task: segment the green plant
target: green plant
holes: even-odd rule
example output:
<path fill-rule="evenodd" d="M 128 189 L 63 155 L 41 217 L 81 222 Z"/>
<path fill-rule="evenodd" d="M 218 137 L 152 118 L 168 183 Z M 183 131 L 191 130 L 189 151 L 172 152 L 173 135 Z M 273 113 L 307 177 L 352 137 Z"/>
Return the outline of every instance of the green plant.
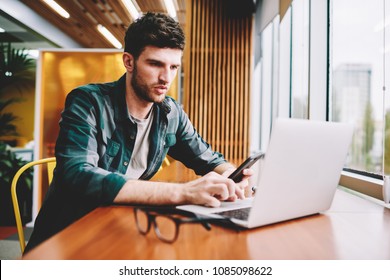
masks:
<path fill-rule="evenodd" d="M 25 87 L 31 86 L 34 82 L 35 78 L 34 72 L 35 66 L 35 60 L 28 56 L 28 52 L 24 49 L 16 49 L 12 47 L 10 43 L 6 44 L 0 44 L 0 86 L 0 93 L 4 92 L 10 87 L 14 87 L 21 90 Z"/>
<path fill-rule="evenodd" d="M 12 48 L 10 43 L 6 44 L 1 43 L 0 46 L 0 136 L 14 136 L 18 135 L 14 121 L 19 118 L 10 112 L 5 112 L 5 109 L 12 104 L 23 101 L 20 97 L 13 97 L 5 98 L 4 95 L 11 90 L 16 89 L 21 93 L 24 88 L 32 86 L 35 81 L 35 76 L 34 72 L 35 66 L 35 60 L 28 57 L 28 52 L 24 49 L 18 49 Z"/>
<path fill-rule="evenodd" d="M 17 158 L 13 152 L 7 149 L 7 145 L 0 141 L 0 183 L 6 183 L 10 185 L 14 176 L 18 170 L 28 162 L 24 160 Z M 25 171 L 21 176 L 19 180 L 23 186 L 31 190 L 32 184 L 32 168 Z"/>
<path fill-rule="evenodd" d="M 23 101 L 22 96 L 14 96 L 18 90 L 21 95 L 24 89 L 33 86 L 35 82 L 35 60 L 30 58 L 26 50 L 13 48 L 10 43 L 0 43 L 0 137 L 3 137 L 0 141 L 0 225 L 11 225 L 15 224 L 11 199 L 11 182 L 16 172 L 27 162 L 16 157 L 14 153 L 8 149 L 4 141 L 9 141 L 6 136 L 14 136 L 18 135 L 16 126 L 14 122 L 19 118 L 11 112 L 5 110 L 12 104 Z M 32 204 L 32 169 L 24 172 L 19 179 L 17 191 L 22 220 L 24 223 L 31 220 Z"/>
<path fill-rule="evenodd" d="M 16 157 L 14 153 L 7 149 L 7 145 L 0 141 L 0 196 L 1 200 L 0 209 L 0 225 L 14 225 L 13 207 L 11 201 L 11 196 L 10 192 L 11 184 L 14 176 L 19 169 L 27 163 L 27 162 Z M 21 210 L 22 219 L 24 223 L 31 220 L 32 190 L 33 167 L 27 170 L 20 176 L 17 187 L 17 191 L 19 203 L 19 207 Z"/>
<path fill-rule="evenodd" d="M 15 98 L 9 98 L 11 99 L 2 100 L 1 98 L 0 103 L 0 135 L 10 135 L 14 136 L 17 135 L 17 131 L 16 127 L 13 122 L 19 118 L 13 114 L 9 112 L 5 112 L 5 109 L 10 105 L 14 103 L 19 102 L 19 99 Z"/>
<path fill-rule="evenodd" d="M 12 179 L 18 170 L 27 162 L 16 157 L 14 153 L 8 149 L 4 141 L 9 141 L 6 136 L 14 136 L 18 135 L 14 121 L 18 119 L 12 112 L 4 110 L 10 105 L 23 100 L 20 96 L 14 97 L 15 89 L 22 94 L 24 89 L 34 85 L 35 79 L 35 60 L 28 57 L 27 51 L 23 49 L 16 49 L 12 47 L 10 43 L 0 43 L 0 136 L 2 140 L 0 143 L 0 225 L 11 225 L 15 224 L 10 192 Z M 17 192 L 23 223 L 31 220 L 32 204 L 32 169 L 24 172 L 18 181 Z"/>

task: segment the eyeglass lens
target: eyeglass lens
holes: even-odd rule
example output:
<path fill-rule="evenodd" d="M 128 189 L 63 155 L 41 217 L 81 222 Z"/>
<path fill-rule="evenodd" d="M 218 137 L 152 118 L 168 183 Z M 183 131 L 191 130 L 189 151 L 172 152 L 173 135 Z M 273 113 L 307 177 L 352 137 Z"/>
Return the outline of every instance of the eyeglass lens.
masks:
<path fill-rule="evenodd" d="M 170 218 L 166 216 L 156 216 L 155 219 L 155 230 L 156 232 L 159 236 L 159 238 L 164 240 L 170 242 L 174 241 L 176 239 L 177 231 L 178 230 L 175 221 Z"/>
<path fill-rule="evenodd" d="M 140 232 L 144 234 L 145 234 L 149 231 L 149 227 L 148 214 L 141 210 L 136 210 L 135 215 L 136 213 L 136 218 L 137 226 Z"/>
<path fill-rule="evenodd" d="M 168 242 L 174 242 L 177 236 L 177 232 L 178 228 L 175 222 L 172 218 L 168 216 L 151 214 L 139 209 L 136 209 L 135 212 L 137 226 L 139 230 L 142 234 L 147 234 L 150 229 L 151 224 L 153 224 L 156 235 L 157 234 L 158 238 L 162 240 Z M 149 218 L 151 219 L 149 222 Z"/>

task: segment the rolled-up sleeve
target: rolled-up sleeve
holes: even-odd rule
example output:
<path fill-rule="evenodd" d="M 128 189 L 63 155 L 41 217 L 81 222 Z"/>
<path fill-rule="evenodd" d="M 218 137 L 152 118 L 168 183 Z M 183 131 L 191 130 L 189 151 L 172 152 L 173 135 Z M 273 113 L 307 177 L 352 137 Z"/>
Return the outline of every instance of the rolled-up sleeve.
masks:
<path fill-rule="evenodd" d="M 126 181 L 122 174 L 108 171 L 98 166 L 99 159 L 98 148 L 99 136 L 101 139 L 102 113 L 102 105 L 90 94 L 75 90 L 68 94 L 60 123 L 60 130 L 56 146 L 56 156 L 57 160 L 56 175 L 61 180 L 56 180 L 57 186 L 70 195 L 77 197 L 91 205 L 110 204 L 123 186 Z"/>

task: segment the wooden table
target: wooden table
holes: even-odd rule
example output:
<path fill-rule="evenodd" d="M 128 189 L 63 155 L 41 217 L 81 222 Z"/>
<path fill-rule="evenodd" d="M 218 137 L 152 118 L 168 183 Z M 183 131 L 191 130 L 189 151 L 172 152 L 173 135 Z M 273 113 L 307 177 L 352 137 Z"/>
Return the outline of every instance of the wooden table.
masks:
<path fill-rule="evenodd" d="M 157 239 L 153 230 L 146 236 L 141 235 L 137 230 L 132 207 L 126 206 L 114 206 L 98 208 L 87 215 L 25 255 L 23 259 L 139 259 L 185 259 L 189 260 L 198 259 L 218 259 L 222 260 L 237 259 L 297 259 L 301 260 L 314 259 L 328 260 L 333 259 L 390 259 L 390 210 L 383 206 L 339 189 L 337 192 L 331 208 L 325 213 L 250 230 L 238 231 L 217 226 L 213 226 L 211 231 L 207 231 L 200 224 L 186 224 L 181 226 L 178 240 L 172 244 L 166 244 Z"/>

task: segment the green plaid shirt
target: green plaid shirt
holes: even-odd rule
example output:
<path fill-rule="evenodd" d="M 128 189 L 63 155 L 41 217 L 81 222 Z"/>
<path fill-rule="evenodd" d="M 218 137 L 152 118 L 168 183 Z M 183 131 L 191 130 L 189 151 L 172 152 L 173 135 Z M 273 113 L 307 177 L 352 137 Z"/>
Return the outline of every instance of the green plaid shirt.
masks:
<path fill-rule="evenodd" d="M 57 164 L 54 174 L 54 178 L 35 224 L 34 232 L 30 239 L 27 250 L 41 242 L 98 206 L 111 203 L 127 179 L 125 175 L 131 159 L 137 132 L 137 126 L 129 119 L 125 96 L 125 75 L 117 81 L 103 84 L 91 84 L 79 87 L 68 94 L 60 123 L 60 132 L 57 140 L 55 152 L 57 160 Z M 167 154 L 180 161 L 200 175 L 210 172 L 218 165 L 226 161 L 220 153 L 212 151 L 210 146 L 199 136 L 180 105 L 168 96 L 162 103 L 154 105 L 154 117 L 151 131 L 148 161 L 148 168 L 140 178 L 144 180 L 150 179 L 158 170 Z"/>

